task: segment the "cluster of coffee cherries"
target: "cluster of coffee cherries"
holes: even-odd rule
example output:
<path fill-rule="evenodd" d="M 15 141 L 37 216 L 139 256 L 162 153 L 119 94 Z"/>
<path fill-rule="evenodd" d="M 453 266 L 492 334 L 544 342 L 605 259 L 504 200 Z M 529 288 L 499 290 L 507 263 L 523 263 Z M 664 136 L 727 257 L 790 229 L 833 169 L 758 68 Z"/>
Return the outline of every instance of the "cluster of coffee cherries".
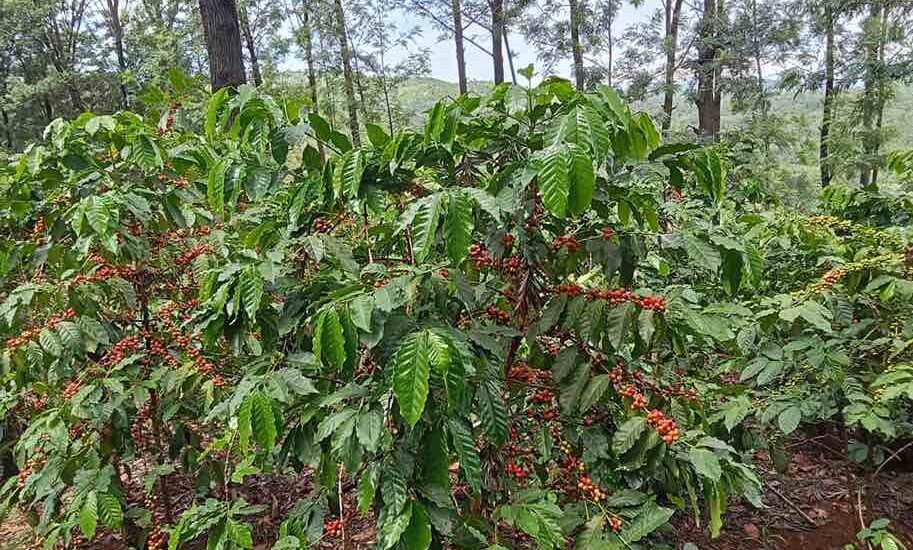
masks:
<path fill-rule="evenodd" d="M 39 447 L 34 447 L 31 458 L 28 458 L 20 471 L 18 475 L 18 485 L 20 488 L 24 486 L 29 476 L 33 473 L 41 470 L 47 462 L 47 457 L 44 450 Z"/>
<path fill-rule="evenodd" d="M 322 218 L 316 218 L 313 223 L 313 228 L 315 232 L 320 233 L 327 233 L 333 230 L 333 226 L 332 223 Z"/>
<path fill-rule="evenodd" d="M 181 176 L 174 177 L 170 177 L 164 173 L 159 173 L 158 178 L 161 183 L 170 185 L 176 188 L 185 188 L 189 184 L 189 180 L 185 177 Z"/>
<path fill-rule="evenodd" d="M 154 447 L 154 435 L 152 430 L 152 426 L 154 413 L 151 400 L 147 400 L 138 410 L 130 429 L 131 437 L 135 447 L 140 453 L 146 452 Z"/>
<path fill-rule="evenodd" d="M 46 223 L 43 217 L 39 217 L 32 229 L 31 236 L 31 240 L 36 241 L 40 240 L 43 236 L 47 229 Z"/>
<path fill-rule="evenodd" d="M 475 265 L 478 269 L 482 269 L 494 265 L 494 259 L 491 253 L 483 246 L 477 243 L 473 243 L 469 248 L 469 258 Z"/>
<path fill-rule="evenodd" d="M 522 274 L 524 265 L 523 259 L 519 256 L 512 256 L 507 258 L 501 262 L 501 267 L 503 274 L 507 277 L 514 278 L 518 277 Z"/>
<path fill-rule="evenodd" d="M 545 388 L 539 390 L 532 395 L 530 399 L 533 403 L 540 404 L 550 404 L 554 398 L 554 392 L 549 389 Z"/>
<path fill-rule="evenodd" d="M 550 380 L 552 376 L 551 371 L 547 370 L 531 368 L 526 362 L 513 364 L 507 371 L 507 383 L 535 384 L 542 380 Z"/>
<path fill-rule="evenodd" d="M 553 250 L 556 250 L 562 248 L 566 248 L 570 252 L 576 252 L 582 246 L 575 236 L 571 235 L 562 235 L 555 238 L 555 240 L 550 245 Z"/>
<path fill-rule="evenodd" d="M 379 290 L 385 286 L 389 283 L 389 279 L 379 279 L 374 282 L 372 286 L 375 290 Z"/>
<path fill-rule="evenodd" d="M 630 406 L 631 410 L 641 410 L 646 408 L 647 404 L 646 397 L 641 393 L 640 393 L 634 385 L 630 384 L 618 391 L 618 394 L 623 397 L 631 398 L 632 402 Z"/>
<path fill-rule="evenodd" d="M 488 318 L 492 320 L 496 323 L 500 325 L 507 325 L 510 321 L 510 314 L 507 312 L 500 309 L 496 306 L 492 305 L 487 308 L 485 313 Z"/>
<path fill-rule="evenodd" d="M 533 468 L 531 464 L 522 465 L 515 462 L 510 462 L 505 468 L 505 473 L 515 478 L 521 485 L 525 484 L 527 479 L 533 474 Z"/>
<path fill-rule="evenodd" d="M 114 267 L 104 265 L 91 275 L 80 275 L 75 278 L 72 283 L 73 286 L 86 283 L 105 281 L 112 278 L 119 278 L 127 280 L 131 280 L 136 274 L 136 270 L 130 266 Z"/>
<path fill-rule="evenodd" d="M 614 237 L 616 233 L 615 232 L 612 228 L 603 228 L 601 232 L 601 234 L 602 238 L 606 239 L 610 239 Z"/>
<path fill-rule="evenodd" d="M 126 358 L 136 353 L 142 344 L 142 337 L 139 333 L 123 338 L 116 343 L 112 347 L 99 363 L 99 367 L 106 369 L 110 369 Z"/>
<path fill-rule="evenodd" d="M 677 426 L 674 420 L 665 415 L 660 409 L 652 409 L 647 415 L 647 419 L 651 426 L 662 436 L 662 440 L 668 444 L 672 444 L 678 440 L 680 434 Z"/>
<path fill-rule="evenodd" d="M 200 244 L 193 247 L 180 255 L 173 260 L 176 266 L 184 266 L 189 264 L 194 261 L 198 257 L 211 252 L 212 250 L 211 246 L 207 244 Z"/>
<path fill-rule="evenodd" d="M 155 240 L 153 246 L 158 249 L 166 244 L 175 244 L 184 239 L 195 237 L 204 237 L 210 235 L 213 228 L 208 225 L 203 225 L 194 229 L 189 229 L 183 228 L 158 235 Z M 215 229 L 221 229 L 221 223 L 217 222 L 215 225 Z"/>
<path fill-rule="evenodd" d="M 147 540 L 147 550 L 164 550 L 167 546 L 168 541 L 166 532 L 161 527 L 167 523 L 167 519 L 160 503 L 159 491 L 154 489 L 152 493 L 146 496 L 145 503 L 145 507 L 151 511 L 152 517 L 152 528 L 149 536 Z M 164 482 L 161 479 L 159 483 Z"/>
<path fill-rule="evenodd" d="M 340 536 L 343 530 L 344 524 L 344 520 L 339 518 L 326 521 L 324 525 L 324 531 L 327 536 L 334 537 Z"/>
<path fill-rule="evenodd" d="M 666 311 L 666 303 L 664 298 L 656 296 L 641 296 L 632 292 L 622 288 L 610 289 L 595 289 L 585 290 L 578 285 L 571 283 L 563 283 L 554 288 L 554 294 L 562 294 L 572 297 L 579 296 L 585 294 L 588 300 L 603 300 L 614 306 L 630 302 L 643 309 L 652 310 L 661 313 Z"/>
<path fill-rule="evenodd" d="M 583 497 L 594 502 L 598 503 L 604 500 L 608 495 L 600 489 L 596 484 L 594 484 L 590 477 L 586 475 L 582 475 L 579 480 L 577 486 Z"/>
<path fill-rule="evenodd" d="M 56 314 L 50 318 L 44 326 L 30 328 L 25 330 L 17 337 L 9 339 L 6 344 L 8 350 L 12 352 L 39 335 L 45 329 L 54 330 L 62 321 L 74 319 L 77 313 L 71 308 L 61 313 Z"/>
<path fill-rule="evenodd" d="M 68 383 L 64 388 L 62 394 L 64 399 L 68 400 L 75 396 L 83 387 L 81 383 L 77 380 L 73 380 Z"/>
<path fill-rule="evenodd" d="M 508 233 L 502 237 L 502 244 L 506 250 L 511 248 L 513 246 L 514 242 L 514 237 L 512 234 Z"/>
<path fill-rule="evenodd" d="M 534 206 L 533 214 L 525 220 L 524 225 L 524 229 L 529 230 L 534 229 L 539 227 L 541 222 L 542 217 L 546 214 L 543 206 L 537 196 L 537 200 Z"/>

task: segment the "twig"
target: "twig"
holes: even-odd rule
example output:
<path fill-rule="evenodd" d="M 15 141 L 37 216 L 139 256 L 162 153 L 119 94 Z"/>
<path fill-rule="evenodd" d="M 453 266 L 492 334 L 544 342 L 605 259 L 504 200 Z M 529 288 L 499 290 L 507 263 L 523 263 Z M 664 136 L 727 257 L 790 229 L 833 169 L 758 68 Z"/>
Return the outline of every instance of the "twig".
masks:
<path fill-rule="evenodd" d="M 857 507 L 858 517 L 860 524 L 860 529 L 865 529 L 866 527 L 865 521 L 863 516 L 862 501 L 862 488 L 857 488 Z M 872 546 L 866 541 L 866 546 L 868 550 L 872 550 Z"/>
<path fill-rule="evenodd" d="M 767 486 L 778 496 L 785 502 L 802 516 L 806 520 L 812 525 L 816 527 L 818 526 L 816 522 L 805 512 L 782 493 L 777 489 L 771 485 Z"/>
<path fill-rule="evenodd" d="M 881 463 L 875 471 L 872 476 L 872 481 L 876 478 L 887 463 L 896 458 L 907 449 L 913 446 L 913 441 L 911 441 L 901 447 L 893 453 L 885 460 Z"/>
<path fill-rule="evenodd" d="M 347 546 L 347 540 L 345 514 L 344 495 L 342 480 L 345 470 L 345 466 L 340 463 L 337 474 L 337 491 L 339 503 L 340 533 L 342 550 L 346 550 Z"/>

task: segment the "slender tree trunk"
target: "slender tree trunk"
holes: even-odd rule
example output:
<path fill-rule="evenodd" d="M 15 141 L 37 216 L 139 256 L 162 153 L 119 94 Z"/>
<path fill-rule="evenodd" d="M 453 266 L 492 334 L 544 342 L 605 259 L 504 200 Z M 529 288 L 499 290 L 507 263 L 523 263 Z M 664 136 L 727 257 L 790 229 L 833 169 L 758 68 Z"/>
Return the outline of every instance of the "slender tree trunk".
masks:
<path fill-rule="evenodd" d="M 581 19 L 581 15 L 579 9 L 578 0 L 569 0 L 570 22 L 570 31 L 571 43 L 573 54 L 573 61 L 575 82 L 578 90 L 584 90 L 585 80 L 582 46 L 580 42 L 579 30 Z"/>
<path fill-rule="evenodd" d="M 879 100 L 880 77 L 878 67 L 882 30 L 873 26 L 881 27 L 883 6 L 881 0 L 874 0 L 870 5 L 870 13 L 863 32 L 865 55 L 865 67 L 864 88 L 862 100 L 863 148 L 864 157 L 860 171 L 859 184 L 865 186 L 873 182 L 873 175 L 877 152 L 879 139 L 875 126 Z"/>
<path fill-rule="evenodd" d="M 129 102 L 129 93 L 126 84 L 123 80 L 124 73 L 127 71 L 127 66 L 123 36 L 124 34 L 123 26 L 120 17 L 120 5 L 119 0 L 106 0 L 107 13 L 105 18 L 108 24 L 114 43 L 118 66 L 119 73 L 118 77 L 121 96 L 121 105 L 124 109 L 128 108 Z"/>
<path fill-rule="evenodd" d="M 2 121 L 4 132 L 5 141 L 8 149 L 13 151 L 13 142 L 12 133 L 9 122 L 9 118 L 6 110 L 0 107 L 0 121 Z"/>
<path fill-rule="evenodd" d="M 825 3 L 825 22 L 826 26 L 825 35 L 825 83 L 822 120 L 820 131 L 819 156 L 820 177 L 822 187 L 828 186 L 832 179 L 832 175 L 829 156 L 829 146 L 830 128 L 833 116 L 834 101 L 836 97 L 835 82 L 835 32 L 836 18 L 831 4 Z"/>
<path fill-rule="evenodd" d="M 504 23 L 502 29 L 504 45 L 507 55 L 508 66 L 511 74 L 511 80 L 514 85 L 518 84 L 517 83 L 517 79 L 514 64 L 514 56 L 509 44 L 509 32 L 506 23 Z"/>
<path fill-rule="evenodd" d="M 700 37 L 700 44 L 697 63 L 698 77 L 697 105 L 698 109 L 698 129 L 701 136 L 714 141 L 719 138 L 721 113 L 721 99 L 719 77 L 719 6 L 716 0 L 704 0 Z"/>
<path fill-rule="evenodd" d="M 334 4 L 335 10 L 337 39 L 338 38 L 344 78 L 344 88 L 346 96 L 349 119 L 349 125 L 353 143 L 356 147 L 360 147 L 360 136 L 358 116 L 358 107 L 355 95 L 355 87 L 351 56 L 347 39 L 345 15 L 341 0 L 335 0 Z"/>
<path fill-rule="evenodd" d="M 614 41 L 613 30 L 615 15 L 615 7 L 614 0 L 609 0 L 609 18 L 607 32 L 607 85 L 611 88 L 613 84 Z"/>
<path fill-rule="evenodd" d="M 301 18 L 302 27 L 301 30 L 301 39 L 305 52 L 309 93 L 312 104 L 311 110 L 319 114 L 318 91 L 317 75 L 315 69 L 309 8 L 306 2 L 302 7 Z M 325 160 L 325 149 L 322 142 L 317 142 L 321 160 Z"/>
<path fill-rule="evenodd" d="M 211 88 L 215 92 L 225 87 L 236 87 L 247 82 L 243 62 L 240 32 L 236 5 L 234 0 L 199 0 L 200 13 L 206 42 L 210 70 Z"/>
<path fill-rule="evenodd" d="M 503 38 L 503 0 L 490 0 L 491 17 L 492 51 L 494 75 L 494 81 L 496 85 L 504 82 Z"/>
<path fill-rule="evenodd" d="M 881 26 L 879 30 L 879 51 L 878 56 L 880 71 L 876 109 L 876 118 L 872 156 L 877 161 L 873 163 L 872 170 L 871 184 L 876 186 L 878 179 L 880 163 L 879 154 L 882 143 L 882 137 L 884 117 L 884 110 L 888 95 L 888 89 L 889 83 L 885 80 L 886 76 L 880 73 L 884 70 L 887 40 L 887 28 L 890 23 L 889 14 L 890 5 L 887 3 L 883 6 L 882 15 Z"/>
<path fill-rule="evenodd" d="M 664 91 L 662 131 L 667 134 L 671 127 L 675 87 L 676 59 L 678 44 L 679 23 L 683 0 L 665 0 L 665 46 L 666 53 Z"/>
<path fill-rule="evenodd" d="M 452 0 L 451 4 L 453 23 L 454 37 L 457 65 L 459 91 L 461 95 L 468 93 L 468 85 L 466 73 L 465 56 L 461 7 L 461 0 Z"/>
<path fill-rule="evenodd" d="M 244 38 L 251 66 L 251 75 L 254 82 L 255 86 L 259 86 L 263 83 L 258 58 L 246 8 L 242 6 L 239 9 L 240 27 Z"/>

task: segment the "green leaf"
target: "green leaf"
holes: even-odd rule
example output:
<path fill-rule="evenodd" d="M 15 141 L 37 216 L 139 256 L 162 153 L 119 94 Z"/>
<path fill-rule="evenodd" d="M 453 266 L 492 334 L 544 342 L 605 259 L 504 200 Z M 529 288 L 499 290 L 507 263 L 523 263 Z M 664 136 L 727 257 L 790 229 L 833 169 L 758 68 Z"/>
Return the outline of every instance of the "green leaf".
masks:
<path fill-rule="evenodd" d="M 471 242 L 474 225 L 472 200 L 462 190 L 453 190 L 448 197 L 447 211 L 444 223 L 445 248 L 450 258 L 456 263 L 460 263 L 466 256 Z"/>
<path fill-rule="evenodd" d="M 121 527 L 123 520 L 123 511 L 121 507 L 120 502 L 115 496 L 109 493 L 103 493 L 98 495 L 97 501 L 99 516 L 105 526 L 109 529 L 115 530 Z"/>
<path fill-rule="evenodd" d="M 246 454 L 250 447 L 250 439 L 252 432 L 252 396 L 248 395 L 242 402 L 238 410 L 238 425 L 239 445 L 242 453 Z"/>
<path fill-rule="evenodd" d="M 261 302 L 264 292 L 264 282 L 259 270 L 253 267 L 248 267 L 241 276 L 240 281 L 240 288 L 243 306 L 248 317 L 251 321 L 255 321 Z"/>
<path fill-rule="evenodd" d="M 315 327 L 313 341 L 313 352 L 316 360 L 328 368 L 339 370 L 344 366 L 346 358 L 345 345 L 345 338 L 342 325 L 338 313 L 334 307 L 329 307 L 324 309 L 315 322 Z"/>
<path fill-rule="evenodd" d="M 391 518 L 388 517 L 380 527 L 380 537 L 379 546 L 380 550 L 388 550 L 397 544 L 410 525 L 412 516 L 413 506 L 410 500 L 399 514 Z"/>
<path fill-rule="evenodd" d="M 718 271 L 722 261 L 720 254 L 717 248 L 702 239 L 690 234 L 686 234 L 684 238 L 684 248 L 690 259 L 697 265 L 714 273 Z"/>
<path fill-rule="evenodd" d="M 714 453 L 710 450 L 697 447 L 693 447 L 689 453 L 689 460 L 699 475 L 713 481 L 719 481 L 722 474 L 721 466 L 718 459 Z"/>
<path fill-rule="evenodd" d="M 611 380 L 608 375 L 603 374 L 595 376 L 590 380 L 580 398 L 579 407 L 580 414 L 586 413 L 591 407 L 597 403 L 611 385 Z"/>
<path fill-rule="evenodd" d="M 441 195 L 437 193 L 428 197 L 428 200 L 421 204 L 415 214 L 412 224 L 413 253 L 417 262 L 423 262 L 428 256 L 431 251 L 436 235 L 441 212 Z"/>
<path fill-rule="evenodd" d="M 368 465 L 360 478 L 359 478 L 357 490 L 358 496 L 358 508 L 360 512 L 364 514 L 368 512 L 373 505 L 375 499 L 378 476 L 378 469 L 376 464 Z"/>
<path fill-rule="evenodd" d="M 666 523 L 673 515 L 674 511 L 670 509 L 658 506 L 655 502 L 650 501 L 646 503 L 632 521 L 624 527 L 619 536 L 628 543 L 636 542 L 642 539 Z"/>
<path fill-rule="evenodd" d="M 544 150 L 537 152 L 533 159 L 538 168 L 538 185 L 543 204 L 553 215 L 559 218 L 564 218 L 567 214 L 570 191 L 570 178 L 568 170 L 568 151 L 564 145 L 555 145 Z"/>
<path fill-rule="evenodd" d="M 612 446 L 613 452 L 617 455 L 621 455 L 628 451 L 635 445 L 647 426 L 647 421 L 644 417 L 636 416 L 629 419 L 623 424 L 619 426 L 613 436 Z"/>
<path fill-rule="evenodd" d="M 371 143 L 375 148 L 382 149 L 390 139 L 390 136 L 379 126 L 368 122 L 365 126 L 366 132 Z"/>
<path fill-rule="evenodd" d="M 91 197 L 86 200 L 85 216 L 87 221 L 97 235 L 104 235 L 108 233 L 108 225 L 110 220 L 109 209 L 109 202 L 100 197 Z"/>
<path fill-rule="evenodd" d="M 228 101 L 228 88 L 222 88 L 212 95 L 207 108 L 205 126 L 205 132 L 207 137 L 211 140 L 215 138 L 216 127 L 220 113 Z"/>
<path fill-rule="evenodd" d="M 607 312 L 605 322 L 605 331 L 609 342 L 616 350 L 620 349 L 627 333 L 632 324 L 632 318 L 636 312 L 634 304 L 627 302 L 611 309 Z"/>
<path fill-rule="evenodd" d="M 429 354 L 428 335 L 426 331 L 411 333 L 400 345 L 397 350 L 394 365 L 394 393 L 397 399 L 401 415 L 410 426 L 414 426 L 421 417 L 428 396 L 430 371 L 431 364 Z"/>
<path fill-rule="evenodd" d="M 427 514 L 423 506 L 413 500 L 412 507 L 412 512 L 409 524 L 403 535 L 402 539 L 407 550 L 427 550 L 431 543 L 432 538 L 431 525 Z"/>
<path fill-rule="evenodd" d="M 344 409 L 325 418 L 318 424 L 316 433 L 314 437 L 315 441 L 319 442 L 324 440 L 331 435 L 344 423 L 353 418 L 358 411 L 354 409 Z"/>
<path fill-rule="evenodd" d="M 79 523 L 81 531 L 84 537 L 90 540 L 94 538 L 97 528 L 98 514 L 96 493 L 92 491 L 87 494 L 80 511 L 79 518 Z"/>
<path fill-rule="evenodd" d="M 798 426 L 802 417 L 801 409 L 796 406 L 790 406 L 779 414 L 777 419 L 778 421 L 778 425 L 784 434 L 788 435 L 794 431 Z"/>
<path fill-rule="evenodd" d="M 270 451 L 275 445 L 277 437 L 276 421 L 270 399 L 265 395 L 258 392 L 252 396 L 251 419 L 251 425 L 253 429 L 253 435 L 255 439 L 265 450 Z"/>
<path fill-rule="evenodd" d="M 359 415 L 356 424 L 356 434 L 359 442 L 367 451 L 372 452 L 376 451 L 379 447 L 384 428 L 383 421 L 383 415 L 380 410 L 374 409 Z"/>
<path fill-rule="evenodd" d="M 568 198 L 569 212 L 574 215 L 579 215 L 588 209 L 592 201 L 596 182 L 596 177 L 592 160 L 585 150 L 579 147 L 571 147 L 569 157 L 569 175 L 571 180 Z"/>
<path fill-rule="evenodd" d="M 448 427 L 459 462 L 461 471 L 471 489 L 477 494 L 481 491 L 481 460 L 470 429 L 460 420 L 453 419 L 448 422 Z"/>
<path fill-rule="evenodd" d="M 220 216 L 223 214 L 225 203 L 225 177 L 229 163 L 228 159 L 223 159 L 212 166 L 209 172 L 207 183 L 207 200 L 210 207 L 213 212 Z"/>
<path fill-rule="evenodd" d="M 478 391 L 479 413 L 482 428 L 493 443 L 499 444 L 505 440 L 508 432 L 508 416 L 507 405 L 497 385 L 491 381 L 484 381 L 480 386 Z"/>

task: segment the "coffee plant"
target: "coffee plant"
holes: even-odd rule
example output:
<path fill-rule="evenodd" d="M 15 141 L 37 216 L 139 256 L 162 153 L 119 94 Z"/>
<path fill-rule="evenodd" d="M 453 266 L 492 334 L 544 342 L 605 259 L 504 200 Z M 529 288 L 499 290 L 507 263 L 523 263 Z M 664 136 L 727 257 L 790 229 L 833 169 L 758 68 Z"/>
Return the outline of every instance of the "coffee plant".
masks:
<path fill-rule="evenodd" d="M 726 172 L 738 160 L 723 146 L 664 144 L 648 115 L 632 111 L 609 88 L 583 95 L 558 78 L 517 92 L 500 85 L 489 98 L 464 96 L 434 105 L 423 127 L 395 133 L 367 124 L 367 142 L 357 147 L 299 100 L 274 98 L 247 87 L 215 94 L 158 92 L 142 116 L 128 112 L 51 123 L 42 142 L 28 148 L 0 171 L 2 386 L 0 404 L 19 473 L 2 488 L 3 510 L 19 506 L 51 546 L 119 532 L 137 548 L 253 548 L 253 518 L 264 511 L 239 495 L 248 475 L 306 472 L 314 488 L 283 521 L 273 549 L 312 548 L 327 540 L 344 540 L 357 513 L 374 519 L 379 549 L 474 548 L 611 549 L 654 548 L 675 511 L 691 515 L 716 536 L 728 501 L 737 497 L 761 506 L 761 482 L 749 460 L 751 449 L 777 446 L 802 423 L 839 418 L 863 458 L 875 462 L 892 439 L 910 435 L 913 392 L 910 233 L 874 213 L 840 217 L 840 200 L 866 206 L 847 191 L 830 193 L 827 212 L 808 216 L 751 204 Z"/>

